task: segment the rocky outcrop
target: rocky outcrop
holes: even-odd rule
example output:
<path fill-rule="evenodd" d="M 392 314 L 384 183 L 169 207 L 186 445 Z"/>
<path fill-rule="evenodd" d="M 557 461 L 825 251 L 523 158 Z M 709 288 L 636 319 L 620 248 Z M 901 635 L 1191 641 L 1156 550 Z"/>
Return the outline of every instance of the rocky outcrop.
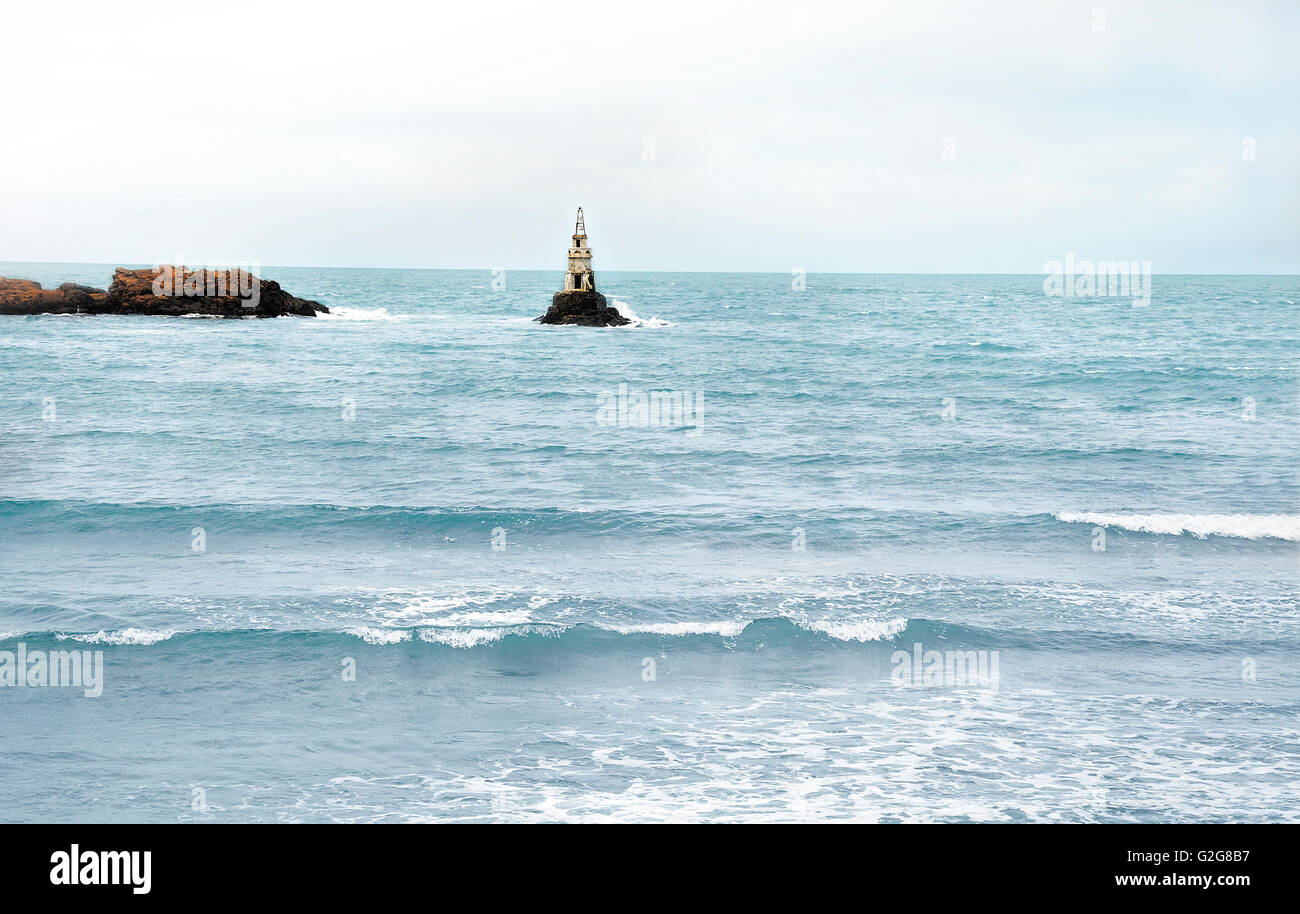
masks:
<path fill-rule="evenodd" d="M 206 315 L 227 318 L 258 317 L 275 317 L 288 315 L 313 316 L 318 312 L 328 312 L 328 308 L 314 301 L 300 299 L 283 291 L 276 281 L 263 280 L 243 270 L 190 270 L 182 266 L 165 265 L 154 269 L 131 270 L 118 267 L 107 295 L 108 313 L 130 313 L 164 315 Z"/>
<path fill-rule="evenodd" d="M 317 302 L 298 298 L 287 293 L 274 281 L 260 279 L 244 270 L 190 270 L 183 266 L 164 265 L 153 269 L 116 269 L 108 291 L 67 283 L 48 291 L 33 281 L 0 278 L 0 314 L 82 313 L 87 314 L 125 314 L 175 316 L 196 315 L 226 318 L 297 316 L 310 317 L 329 309 Z"/>
<path fill-rule="evenodd" d="M 553 296 L 552 303 L 546 314 L 536 320 L 541 323 L 548 324 L 605 327 L 620 326 L 632 323 L 615 308 L 609 306 L 604 295 L 593 290 L 560 291 Z"/>
<path fill-rule="evenodd" d="M 56 289 L 44 290 L 38 282 L 0 277 L 0 314 L 77 313 L 82 310 L 92 311 L 103 306 L 107 298 L 105 290 L 69 283 L 62 284 Z"/>

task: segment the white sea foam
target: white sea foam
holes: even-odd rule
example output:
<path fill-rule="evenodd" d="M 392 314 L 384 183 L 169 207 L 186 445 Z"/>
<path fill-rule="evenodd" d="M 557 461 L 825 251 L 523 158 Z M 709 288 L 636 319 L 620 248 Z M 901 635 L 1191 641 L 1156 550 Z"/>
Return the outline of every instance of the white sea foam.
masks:
<path fill-rule="evenodd" d="M 748 619 L 701 622 L 641 623 L 626 625 L 596 623 L 598 628 L 622 634 L 654 634 L 676 636 L 708 634 L 715 634 L 724 637 L 736 637 L 750 624 Z"/>
<path fill-rule="evenodd" d="M 422 641 L 458 648 L 468 649 L 479 645 L 491 643 L 498 641 L 510 634 L 510 629 L 452 629 L 428 629 L 420 632 L 419 636 Z"/>
<path fill-rule="evenodd" d="M 437 627 L 498 627 L 523 625 L 534 621 L 530 609 L 512 609 L 492 611 L 459 611 L 435 618 L 426 619 L 419 624 Z"/>
<path fill-rule="evenodd" d="M 901 634 L 906 628 L 908 621 L 905 617 L 882 620 L 877 619 L 871 620 L 854 619 L 844 620 L 819 620 L 791 619 L 795 624 L 807 630 L 819 632 L 839 641 L 855 641 L 860 643 L 885 640 Z"/>
<path fill-rule="evenodd" d="M 123 630 L 107 631 L 102 630 L 95 633 L 79 633 L 57 634 L 56 638 L 60 640 L 74 640 L 94 644 L 104 644 L 116 646 L 127 645 L 150 645 L 167 640 L 177 634 L 177 630 L 155 630 L 128 628 Z"/>
<path fill-rule="evenodd" d="M 391 321 L 398 320 L 397 316 L 389 314 L 386 308 L 354 308 L 334 307 L 328 312 L 317 313 L 316 320 L 355 321 Z"/>
<path fill-rule="evenodd" d="M 377 645 L 394 644 L 411 640 L 411 632 L 399 629 L 385 629 L 370 627 L 357 627 L 346 630 L 347 634 L 360 638 L 368 643 Z"/>
<path fill-rule="evenodd" d="M 639 328 L 659 328 L 673 326 L 671 322 L 654 317 L 643 319 L 639 317 L 627 303 L 619 300 L 613 300 L 612 304 L 624 318 L 632 322 L 624 327 L 628 329 Z"/>
<path fill-rule="evenodd" d="M 1290 541 L 1300 541 L 1300 515 L 1133 514 L 1129 515 L 1094 512 L 1056 512 L 1053 516 L 1062 522 L 1091 524 L 1104 527 L 1112 526 L 1134 531 L 1167 535 L 1180 535 L 1186 533 L 1201 538 L 1212 536 L 1251 539 L 1269 538 Z"/>
<path fill-rule="evenodd" d="M 454 594 L 429 594 L 392 591 L 385 591 L 380 594 L 368 613 L 372 618 L 388 623 L 395 623 L 411 626 L 440 623 L 457 624 L 456 613 L 461 610 L 468 613 L 483 612 L 482 608 L 514 597 L 514 593 L 507 591 L 473 592 L 468 591 Z M 493 624 L 475 619 L 468 624 Z M 517 620 L 506 620 L 503 624 L 511 624 L 515 621 L 530 621 L 526 618 Z"/>
<path fill-rule="evenodd" d="M 420 640 L 452 647 L 466 649 L 499 641 L 510 635 L 526 636 L 536 634 L 547 636 L 557 636 L 566 630 L 566 626 L 547 624 L 496 628 L 431 628 L 418 631 Z"/>

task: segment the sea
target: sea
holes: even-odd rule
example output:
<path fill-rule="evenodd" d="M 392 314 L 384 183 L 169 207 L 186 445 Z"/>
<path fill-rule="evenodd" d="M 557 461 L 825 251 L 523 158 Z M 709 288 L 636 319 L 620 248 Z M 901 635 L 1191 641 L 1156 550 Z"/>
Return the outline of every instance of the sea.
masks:
<path fill-rule="evenodd" d="M 1154 275 L 1149 298 L 1047 294 L 1042 275 L 899 275 L 598 272 L 598 287 L 633 323 L 609 329 L 539 326 L 560 271 L 263 268 L 260 274 L 332 309 L 325 317 L 244 320 L 58 315 L 0 318 L 0 822 L 752 821 L 991 822 L 1300 821 L 1300 277 Z M 0 275 L 107 287 L 112 265 L 4 263 Z"/>

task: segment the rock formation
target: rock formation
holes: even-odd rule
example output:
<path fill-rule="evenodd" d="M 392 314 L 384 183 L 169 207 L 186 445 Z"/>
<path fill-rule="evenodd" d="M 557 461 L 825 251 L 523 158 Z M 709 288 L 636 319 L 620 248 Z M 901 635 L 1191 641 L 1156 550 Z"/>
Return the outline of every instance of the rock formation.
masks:
<path fill-rule="evenodd" d="M 56 289 L 45 290 L 35 281 L 0 277 L 0 314 L 76 313 L 81 310 L 93 311 L 104 306 L 108 294 L 103 290 L 67 282 Z"/>
<path fill-rule="evenodd" d="M 117 268 L 108 291 L 69 283 L 62 284 L 55 290 L 45 290 L 35 281 L 0 278 L 0 314 L 33 314 L 58 313 L 159 315 L 168 316 L 200 315 L 226 318 L 275 317 L 287 315 L 311 316 L 329 309 L 317 302 L 297 298 L 287 293 L 275 281 L 263 280 L 243 270 L 191 270 L 181 266 L 164 265 L 153 269 Z"/>
<path fill-rule="evenodd" d="M 625 325 L 631 322 L 616 309 L 608 305 L 605 296 L 593 290 L 555 292 L 550 309 L 538 321 L 545 324 L 570 325 L 604 327 Z"/>
<path fill-rule="evenodd" d="M 587 247 L 583 212 L 579 207 L 572 246 L 569 251 L 564 289 L 553 296 L 552 303 L 546 314 L 536 319 L 541 323 L 552 324 L 605 327 L 626 325 L 631 322 L 616 309 L 608 306 L 606 298 L 595 290 L 594 273 L 591 268 L 592 251 Z"/>

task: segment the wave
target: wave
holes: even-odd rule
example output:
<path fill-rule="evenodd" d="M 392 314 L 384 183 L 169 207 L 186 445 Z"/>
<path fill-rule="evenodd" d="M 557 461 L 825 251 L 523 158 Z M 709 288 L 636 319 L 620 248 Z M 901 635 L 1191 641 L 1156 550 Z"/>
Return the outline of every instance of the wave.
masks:
<path fill-rule="evenodd" d="M 714 634 L 724 637 L 735 637 L 741 634 L 752 620 L 738 619 L 703 622 L 680 622 L 646 623 L 619 625 L 597 624 L 597 628 L 622 634 L 651 634 L 673 636 Z"/>
<path fill-rule="evenodd" d="M 169 639 L 179 633 L 175 630 L 157 630 L 129 628 L 121 630 L 107 631 L 102 630 L 94 633 L 59 633 L 54 636 L 59 640 L 74 640 L 85 643 L 115 646 L 134 645 L 152 645 Z"/>
<path fill-rule="evenodd" d="M 188 531 L 195 526 L 259 536 L 296 536 L 308 530 L 327 536 L 364 534 L 395 540 L 409 536 L 438 536 L 443 542 L 486 543 L 495 527 L 507 529 L 512 537 L 611 534 L 680 537 L 685 528 L 697 535 L 716 535 L 738 540 L 772 538 L 784 545 L 790 533 L 784 512 L 774 511 L 770 516 L 707 510 L 656 510 L 644 508 L 609 508 L 577 504 L 531 507 L 512 505 L 493 507 L 474 505 L 463 506 L 356 504 L 99 502 L 79 499 L 0 500 L 0 542 L 12 530 L 14 535 L 106 533 L 120 539 L 125 532 Z M 877 515 L 867 508 L 812 513 L 825 529 L 830 525 Z"/>
<path fill-rule="evenodd" d="M 1063 522 L 1117 527 L 1138 532 L 1166 535 L 1189 534 L 1199 538 L 1214 536 L 1247 539 L 1277 539 L 1300 543 L 1300 515 L 1154 514 L 1119 514 L 1095 512 L 1056 512 L 1052 516 Z"/>
<path fill-rule="evenodd" d="M 329 312 L 317 314 L 316 320 L 323 321 L 398 321 L 398 316 L 392 315 L 383 307 L 370 309 L 360 308 L 332 307 Z"/>
<path fill-rule="evenodd" d="M 387 629 L 371 627 L 356 627 L 345 629 L 345 633 L 361 639 L 367 643 L 376 645 L 400 643 L 411 640 L 412 635 L 410 631 L 398 629 Z"/>
<path fill-rule="evenodd" d="M 312 630 L 256 629 L 158 630 L 132 628 L 92 632 L 7 632 L 4 640 L 48 638 L 119 647 L 151 647 L 162 644 L 183 649 L 187 645 L 221 641 L 237 647 L 248 640 L 344 639 L 381 647 L 421 643 L 457 649 L 469 649 L 499 645 L 507 641 L 536 645 L 561 640 L 578 646 L 602 643 L 658 645 L 667 639 L 725 646 L 787 644 L 797 645 L 809 639 L 828 645 L 890 644 L 901 637 L 934 639 L 940 635 L 950 643 L 975 642 L 992 643 L 995 633 L 950 624 L 900 618 L 885 619 L 807 620 L 780 616 L 738 620 L 633 624 L 627 625 L 585 622 L 569 624 L 543 622 L 493 627 L 460 627 L 438 626 L 409 628 L 357 627 Z"/>
<path fill-rule="evenodd" d="M 420 641 L 456 648 L 466 649 L 494 643 L 509 637 L 523 637 L 536 636 L 554 638 L 569 630 L 570 626 L 548 623 L 533 624 L 492 628 L 462 628 L 436 627 L 418 630 L 418 637 Z"/>
<path fill-rule="evenodd" d="M 643 319 L 638 316 L 626 302 L 615 299 L 612 303 L 622 316 L 632 322 L 623 329 L 647 328 L 654 329 L 673 326 L 671 322 L 654 317 Z"/>
<path fill-rule="evenodd" d="M 451 507 L 431 506 L 304 504 L 162 504 L 151 502 L 97 502 L 71 499 L 0 500 L 0 542 L 8 535 L 68 534 L 108 534 L 120 539 L 129 529 L 148 536 L 158 531 L 187 532 L 194 526 L 222 529 L 241 536 L 280 537 L 315 531 L 327 536 L 363 534 L 388 540 L 431 535 L 443 542 L 487 543 L 494 528 L 509 529 L 512 537 L 639 533 L 651 535 L 679 535 L 683 524 L 690 524 L 698 530 L 731 530 L 739 534 L 755 535 L 754 527 L 744 519 L 718 515 L 689 516 L 631 509 L 590 509 L 580 506 L 531 508 L 514 506 L 494 508 L 482 506 Z M 785 526 L 783 518 L 770 522 L 784 536 Z"/>
<path fill-rule="evenodd" d="M 615 509 L 577 505 L 534 507 L 359 505 L 259 503 L 162 504 L 154 502 L 95 502 L 75 499 L 0 500 L 0 541 L 9 536 L 110 534 L 116 541 L 129 534 L 151 536 L 160 531 L 187 538 L 193 526 L 224 530 L 228 536 L 274 538 L 310 533 L 324 538 L 350 537 L 387 542 L 417 537 L 435 537 L 437 542 L 486 545 L 494 528 L 504 528 L 520 543 L 600 535 L 676 539 L 686 530 L 721 545 L 787 544 L 790 528 L 784 511 L 746 513 L 706 510 Z M 805 511 L 806 525 L 815 525 L 822 533 L 821 543 L 828 548 L 855 548 L 862 537 L 910 545 L 972 529 L 999 529 L 1008 537 L 1040 537 L 1054 528 L 1064 536 L 1063 522 L 1122 528 L 1142 533 L 1300 542 L 1300 515 L 1129 513 L 1087 511 L 1023 513 L 1024 507 L 1008 504 L 1000 512 L 993 506 L 911 509 L 861 506 Z"/>
<path fill-rule="evenodd" d="M 908 621 L 905 617 L 885 620 L 794 620 L 796 625 L 810 631 L 819 632 L 839 641 L 855 641 L 859 643 L 889 640 L 901 634 L 907 629 Z"/>

